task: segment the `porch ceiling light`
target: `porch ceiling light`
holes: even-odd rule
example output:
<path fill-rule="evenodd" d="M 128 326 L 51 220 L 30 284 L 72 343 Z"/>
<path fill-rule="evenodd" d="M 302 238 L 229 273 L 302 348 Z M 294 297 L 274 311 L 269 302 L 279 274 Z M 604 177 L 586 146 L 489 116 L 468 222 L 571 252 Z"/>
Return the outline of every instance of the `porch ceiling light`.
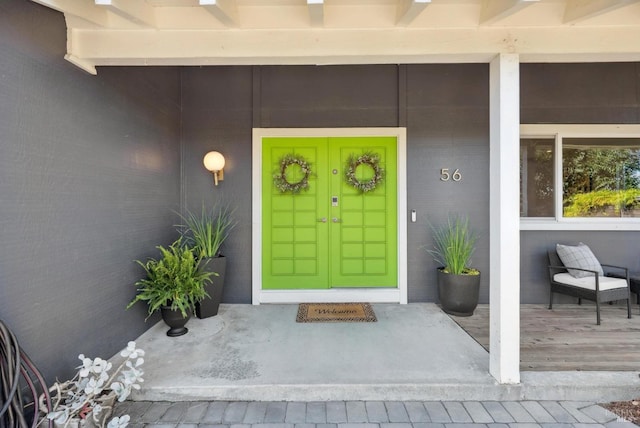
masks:
<path fill-rule="evenodd" d="M 224 156 L 220 153 L 216 151 L 212 151 L 205 154 L 203 162 L 206 169 L 213 173 L 214 179 L 214 185 L 217 186 L 219 181 L 223 181 L 224 178 L 223 169 L 225 165 L 225 160 Z"/>

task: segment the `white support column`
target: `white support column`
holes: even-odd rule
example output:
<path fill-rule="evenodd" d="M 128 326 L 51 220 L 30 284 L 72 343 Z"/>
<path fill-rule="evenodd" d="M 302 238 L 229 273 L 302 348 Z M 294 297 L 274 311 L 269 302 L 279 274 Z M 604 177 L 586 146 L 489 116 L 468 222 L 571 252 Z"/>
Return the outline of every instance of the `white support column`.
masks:
<path fill-rule="evenodd" d="M 490 374 L 503 384 L 520 383 L 519 363 L 520 355 L 520 244 L 519 217 L 519 82 L 519 58 L 517 54 L 500 54 L 490 62 Z"/>

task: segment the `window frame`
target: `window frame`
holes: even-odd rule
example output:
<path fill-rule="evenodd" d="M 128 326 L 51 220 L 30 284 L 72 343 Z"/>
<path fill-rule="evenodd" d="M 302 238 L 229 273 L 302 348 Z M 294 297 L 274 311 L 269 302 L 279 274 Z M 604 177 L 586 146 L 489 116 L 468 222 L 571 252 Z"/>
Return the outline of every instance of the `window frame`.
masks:
<path fill-rule="evenodd" d="M 564 138 L 640 138 L 640 125 L 614 124 L 590 124 L 586 125 L 582 124 L 573 125 L 565 124 L 520 124 L 520 140 L 524 138 L 542 138 L 555 139 L 554 150 L 554 199 L 555 217 L 520 217 L 520 230 L 587 230 L 600 231 L 604 230 L 621 231 L 640 231 L 640 218 L 614 218 L 592 217 L 575 218 L 563 216 L 562 197 L 562 142 Z"/>

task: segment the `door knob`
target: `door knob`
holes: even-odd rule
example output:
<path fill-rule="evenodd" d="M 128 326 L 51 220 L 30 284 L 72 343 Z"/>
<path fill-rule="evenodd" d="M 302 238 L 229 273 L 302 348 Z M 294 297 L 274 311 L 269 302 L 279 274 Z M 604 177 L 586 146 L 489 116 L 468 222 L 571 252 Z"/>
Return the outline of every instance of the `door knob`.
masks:
<path fill-rule="evenodd" d="M 340 223 L 341 221 L 341 219 L 334 217 L 333 219 L 332 217 L 332 222 L 335 223 Z"/>
<path fill-rule="evenodd" d="M 320 217 L 317 221 L 322 223 L 326 223 L 327 222 L 327 218 L 325 217 L 321 218 Z"/>

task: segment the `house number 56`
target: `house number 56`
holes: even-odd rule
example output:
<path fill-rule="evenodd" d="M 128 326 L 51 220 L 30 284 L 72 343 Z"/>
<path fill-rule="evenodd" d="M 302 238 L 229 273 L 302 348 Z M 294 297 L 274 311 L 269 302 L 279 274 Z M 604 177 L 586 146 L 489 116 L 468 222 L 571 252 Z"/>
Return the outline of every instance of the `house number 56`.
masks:
<path fill-rule="evenodd" d="M 456 182 L 457 182 L 461 181 L 462 177 L 461 173 L 460 173 L 459 169 L 455 169 L 452 173 L 449 168 L 442 168 L 440 174 L 441 174 L 440 179 L 442 181 L 448 181 L 452 180 Z"/>

